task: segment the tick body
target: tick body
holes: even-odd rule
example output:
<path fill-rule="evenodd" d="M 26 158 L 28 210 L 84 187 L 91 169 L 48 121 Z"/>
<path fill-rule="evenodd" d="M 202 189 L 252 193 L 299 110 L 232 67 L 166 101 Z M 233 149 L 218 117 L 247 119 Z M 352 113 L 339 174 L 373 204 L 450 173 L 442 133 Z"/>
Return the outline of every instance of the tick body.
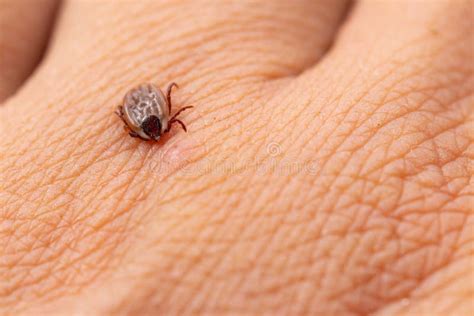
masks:
<path fill-rule="evenodd" d="M 168 133 L 174 123 L 180 124 L 184 131 L 187 131 L 185 124 L 176 117 L 186 109 L 192 108 L 192 106 L 186 106 L 177 111 L 172 117 L 171 114 L 171 107 L 172 109 L 171 96 L 172 88 L 179 86 L 173 82 L 168 86 L 167 90 L 166 97 L 160 89 L 152 84 L 147 83 L 139 86 L 131 90 L 125 95 L 122 105 L 118 106 L 116 113 L 122 120 L 125 124 L 130 136 L 139 138 L 143 140 L 153 140 L 158 141 L 163 134 Z"/>

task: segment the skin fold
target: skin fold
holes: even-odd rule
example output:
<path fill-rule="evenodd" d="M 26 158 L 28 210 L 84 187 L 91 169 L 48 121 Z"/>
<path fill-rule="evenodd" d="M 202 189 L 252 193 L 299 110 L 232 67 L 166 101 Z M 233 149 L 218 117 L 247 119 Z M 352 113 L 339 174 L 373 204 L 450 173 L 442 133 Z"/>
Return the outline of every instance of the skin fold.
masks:
<path fill-rule="evenodd" d="M 0 254 L 0 315 L 63 315 L 72 313 L 92 315 L 175 315 L 202 313 L 212 315 L 468 315 L 474 313 L 473 119 L 474 2 L 469 0 L 363 0 L 352 3 L 331 0 L 119 1 L 72 0 L 62 2 L 48 45 L 46 55 L 20 87 L 0 79 Z M 188 126 L 188 134 L 175 126 L 158 144 L 130 138 L 113 112 L 127 91 L 140 83 L 151 82 L 164 89 L 172 80 L 181 86 L 173 94 L 174 110 L 189 104 L 195 107 L 179 116 Z M 0 73 L 16 73 L 13 65 L 36 64 L 36 54 L 11 54 L 12 62 L 0 63 Z M 0 50 L 7 51 L 19 41 L 15 36 L 0 37 Z M 37 32 L 52 21 L 45 19 L 22 27 Z M 7 6 L 24 5 L 24 1 L 0 0 L 0 12 Z M 21 68 L 15 78 L 24 78 L 28 70 Z M 42 45 L 28 40 L 31 51 Z M 22 21 L 7 21 L 13 30 Z"/>

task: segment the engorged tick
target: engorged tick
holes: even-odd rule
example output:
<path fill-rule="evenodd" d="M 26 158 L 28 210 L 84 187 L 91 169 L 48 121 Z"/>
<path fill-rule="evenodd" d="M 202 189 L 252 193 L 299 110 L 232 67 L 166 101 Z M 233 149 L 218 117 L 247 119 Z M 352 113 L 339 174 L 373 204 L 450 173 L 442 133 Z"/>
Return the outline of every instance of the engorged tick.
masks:
<path fill-rule="evenodd" d="M 170 117 L 172 104 L 171 101 L 171 92 L 173 87 L 179 87 L 174 81 L 168 86 L 167 91 L 166 98 L 161 90 L 152 84 L 143 84 L 129 91 L 125 96 L 123 100 L 123 105 L 119 105 L 115 113 L 120 117 L 125 124 L 125 128 L 129 131 L 129 135 L 133 137 L 137 137 L 143 140 L 153 140 L 158 141 L 163 134 L 169 132 L 173 123 L 179 123 L 184 131 L 187 131 L 185 124 L 181 120 L 177 119 L 178 115 L 185 110 L 194 106 L 186 106 L 177 111 L 174 115 Z"/>

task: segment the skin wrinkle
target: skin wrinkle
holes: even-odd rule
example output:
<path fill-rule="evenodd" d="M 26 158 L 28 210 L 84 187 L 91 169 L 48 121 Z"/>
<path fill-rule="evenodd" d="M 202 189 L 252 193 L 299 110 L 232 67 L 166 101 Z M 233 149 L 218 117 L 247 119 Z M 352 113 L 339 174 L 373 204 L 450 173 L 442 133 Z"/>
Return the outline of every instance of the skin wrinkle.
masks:
<path fill-rule="evenodd" d="M 376 314 L 390 314 L 390 311 L 399 311 L 398 313 L 401 311 L 406 311 L 410 305 L 406 304 L 405 304 L 401 306 L 394 305 L 388 306 L 385 310 L 378 313 Z M 432 287 L 434 291 L 443 290 L 446 288 L 446 284 L 440 284 L 436 287 Z M 422 295 L 421 293 L 413 296 L 416 297 L 424 299 L 431 299 L 426 295 Z M 419 313 L 426 313 L 430 311 L 430 310 L 429 306 L 425 306 L 422 312 L 420 310 Z M 446 309 L 446 312 L 444 312 L 439 313 L 444 315 L 447 311 L 449 314 L 454 309 Z M 420 289 L 422 289 L 426 283 L 431 282 L 429 281 L 433 279 L 430 279 L 420 286 Z M 441 302 L 438 300 L 434 300 L 429 304 L 433 304 L 435 302 Z M 468 314 L 464 313 L 458 313 L 461 315 Z M 445 282 L 449 282 L 451 280 L 447 279 L 449 280 L 445 280 Z M 471 288 L 470 292 L 472 293 L 472 285 L 471 283 Z M 457 281 L 458 281 L 463 278 L 458 278 Z M 458 304 L 462 306 L 461 301 Z M 454 313 L 458 314 L 455 309 Z M 460 299 L 463 295 L 459 295 Z M 417 292 L 421 292 L 419 289 Z M 471 309 L 467 309 L 468 312 Z M 466 280 L 465 278 L 462 280 Z M 453 276 L 452 279 L 454 279 Z"/>
<path fill-rule="evenodd" d="M 243 201 L 239 203 L 228 199 L 228 192 L 253 194 L 245 191 L 245 186 L 237 187 L 231 183 L 230 179 L 225 179 L 221 176 L 208 182 L 200 181 L 197 190 L 190 190 L 190 178 L 185 176 L 181 181 L 168 188 L 164 187 L 158 188 L 164 192 L 171 192 L 175 188 L 179 188 L 185 193 L 176 195 L 180 198 L 175 200 L 171 196 L 167 201 L 167 208 L 158 202 L 146 211 L 148 221 L 157 215 L 150 211 L 160 208 L 161 213 L 172 210 L 181 205 L 186 206 L 179 211 L 194 214 L 181 222 L 176 217 L 176 226 L 170 225 L 174 220 L 172 216 L 159 225 L 155 221 L 151 221 L 155 229 L 168 228 L 166 233 L 160 231 L 157 235 L 150 234 L 153 238 L 144 249 L 156 251 L 159 255 L 168 257 L 165 262 L 155 265 L 158 274 L 148 274 L 149 281 L 160 284 L 159 288 L 152 285 L 146 295 L 154 300 L 163 305 L 164 310 L 188 297 L 194 297 L 189 308 L 185 305 L 177 305 L 176 311 L 189 311 L 191 307 L 201 311 L 210 311 L 204 306 L 205 299 L 209 299 L 212 311 L 220 310 L 231 311 L 237 310 L 237 306 L 227 307 L 222 305 L 232 292 L 237 292 L 236 305 L 246 299 L 250 301 L 244 311 L 251 311 L 258 303 L 271 307 L 273 311 L 280 311 L 279 306 L 271 302 L 271 298 L 287 298 L 281 302 L 292 302 L 287 294 L 296 293 L 291 284 L 298 284 L 298 276 L 310 271 L 311 280 L 317 280 L 322 276 L 324 286 L 328 287 L 331 281 L 340 281 L 334 273 L 344 272 L 341 277 L 349 278 L 348 270 L 339 270 L 327 267 L 340 266 L 342 254 L 338 254 L 337 249 L 324 254 L 318 258 L 303 264 L 303 269 L 296 265 L 293 270 L 293 258 L 305 258 L 304 254 L 299 256 L 296 248 L 286 250 L 286 244 L 290 241 L 300 244 L 295 233 L 305 228 L 305 221 L 298 225 L 286 227 L 284 224 L 290 214 L 280 211 L 270 209 L 282 201 L 277 198 L 296 190 L 289 188 L 299 181 L 307 183 L 304 178 L 290 182 L 285 176 L 280 179 L 276 177 L 268 179 L 258 179 L 250 177 L 243 171 L 241 178 L 247 179 L 248 186 L 247 191 L 262 192 L 263 188 L 275 185 L 278 190 L 272 190 L 265 192 L 255 206 Z M 347 184 L 348 178 L 343 178 L 345 170 L 338 173 L 332 174 L 321 173 L 318 178 L 314 177 L 314 182 L 309 181 L 308 186 L 316 186 L 319 179 L 330 183 L 331 179 L 337 179 L 342 186 L 337 185 L 332 193 L 325 196 L 319 191 L 311 192 L 317 198 L 299 211 L 307 214 L 313 209 L 318 208 L 318 214 L 311 222 L 321 219 L 322 215 L 326 216 L 324 222 L 319 226 L 319 230 L 314 233 L 315 237 L 327 240 L 329 236 L 336 239 L 347 230 L 345 226 L 338 231 L 333 232 L 332 235 L 322 230 L 332 223 L 339 223 L 333 212 L 343 205 L 340 198 L 336 198 L 337 193 L 351 188 Z M 219 221 L 219 216 L 230 222 L 224 211 L 230 206 L 235 207 L 236 210 L 249 209 L 242 217 L 247 218 L 248 224 L 243 226 L 242 235 L 248 236 L 254 246 L 252 250 L 255 254 L 250 258 L 257 258 L 252 263 L 258 267 L 253 269 L 251 264 L 243 265 L 242 269 L 233 270 L 229 263 L 224 262 L 226 256 L 235 256 L 247 250 L 242 246 L 242 239 L 237 238 L 238 242 L 225 244 L 212 254 L 218 235 L 226 235 L 225 224 Z M 258 275 L 259 271 L 268 271 L 271 267 L 280 268 L 283 273 L 281 280 L 271 280 L 272 273 Z M 260 222 L 254 221 L 259 205 L 268 205 L 267 218 L 262 217 Z M 372 292 L 360 290 L 360 299 L 365 298 L 372 308 L 382 303 L 371 301 Z M 231 138 L 226 134 L 219 140 L 220 144 L 209 154 L 216 155 Z M 342 163 L 347 162 L 350 156 L 335 157 L 327 153 L 322 161 L 333 159 L 331 165 L 338 161 Z M 298 199 L 303 201 L 302 197 L 297 195 L 294 200 L 279 205 L 279 207 L 293 209 L 297 204 Z M 200 201 L 199 196 L 207 192 L 216 193 L 216 201 Z M 266 126 L 276 127 L 269 121 L 253 130 L 257 137 L 264 133 Z M 181 247 L 177 247 L 171 240 L 183 233 L 185 237 Z M 266 220 L 271 221 L 270 228 L 264 236 L 259 229 Z M 354 238 L 354 236 L 348 233 L 346 238 L 339 243 L 346 246 L 353 253 L 357 253 L 350 244 L 345 244 L 346 239 Z M 318 300 L 312 302 L 307 298 L 307 305 L 316 311 Z M 174 269 L 185 272 L 176 274 L 171 279 L 166 275 Z M 243 147 L 239 154 L 252 151 L 252 147 L 248 145 Z M 197 290 L 203 293 L 200 303 L 195 301 Z M 137 157 L 137 162 L 146 160 L 152 155 L 148 152 L 150 156 L 143 156 Z M 252 285 L 263 283 L 256 291 L 251 292 Z M 222 135 L 226 129 L 218 129 L 223 125 L 218 125 L 214 128 L 219 130 L 218 135 Z M 213 299 L 212 289 L 219 288 L 218 294 Z M 347 308 L 333 306 L 332 308 L 348 312 Z M 264 155 L 266 151 L 262 147 L 256 154 Z M 386 175 L 387 169 L 379 171 L 380 176 Z M 356 204 L 354 213 L 358 214 L 360 206 Z M 195 204 L 196 209 L 189 207 L 190 200 Z M 197 209 L 201 204 L 206 206 L 204 211 Z M 331 295 L 336 300 L 340 294 L 336 292 Z M 321 244 L 315 240 L 314 247 L 319 248 Z M 233 149 L 229 146 L 225 151 L 224 155 Z M 249 120 L 246 116 L 236 119 L 237 124 L 239 119 Z M 397 256 L 397 250 L 392 253 L 392 258 Z M 381 243 L 378 250 L 383 249 L 385 244 Z M 288 187 L 281 188 L 281 183 L 285 183 Z M 159 201 L 163 194 L 154 197 Z M 187 255 L 187 251 L 194 251 L 192 255 Z M 351 307 L 351 311 L 357 311 L 357 307 Z M 255 294 L 253 301 L 249 293 Z M 296 129 L 291 135 L 298 135 Z M 369 209 L 375 207 L 369 202 Z M 267 251 L 260 251 L 267 245 Z M 136 249 L 132 254 L 141 253 Z M 229 280 L 228 286 L 222 281 Z M 262 115 L 263 110 L 259 110 L 258 115 Z M 380 262 L 390 262 L 389 258 Z M 369 233 L 373 230 L 365 230 L 364 233 Z M 311 111 L 307 109 L 302 115 Z M 311 232 L 310 225 L 306 231 Z M 211 235 L 210 240 L 204 237 Z M 228 103 L 226 107 L 230 107 L 232 103 Z M 348 302 L 351 298 L 343 298 Z M 136 166 L 132 161 L 130 166 Z M 138 165 L 139 170 L 144 165 Z M 356 192 L 356 197 L 362 194 Z M 372 286 L 377 289 L 380 285 Z M 342 116 L 336 118 L 341 121 Z M 324 204 L 319 207 L 318 202 Z M 363 280 L 360 275 L 355 276 Z M 312 154 L 309 150 L 306 155 Z M 404 237 L 402 233 L 398 238 Z M 175 284 L 179 279 L 181 283 Z M 111 165 L 116 165 L 112 160 Z M 197 236 L 198 241 L 193 240 Z M 158 258 L 148 260 L 160 260 Z M 301 311 L 307 311 L 306 307 Z M 272 256 L 279 253 L 282 255 Z M 320 213 L 319 210 L 326 211 Z M 196 230 L 195 225 L 199 225 Z M 390 236 L 384 238 L 394 238 Z M 310 287 L 310 291 L 315 289 Z M 252 135 L 249 131 L 248 136 Z M 213 233 L 216 237 L 212 238 Z M 317 90 L 313 93 L 317 94 Z"/>
<path fill-rule="evenodd" d="M 219 260 L 207 271 L 211 271 L 217 269 L 217 265 L 218 266 L 220 261 Z M 191 268 L 190 268 L 182 274 L 183 279 L 185 279 L 187 275 L 191 272 Z M 212 245 L 214 244 L 213 239 L 206 241 Z M 196 289 L 202 288 L 202 282 L 201 284 L 197 284 Z M 177 312 L 182 312 L 185 307 L 184 305 L 182 308 L 183 309 L 178 309 Z M 203 274 L 209 276 L 207 277 L 212 277 L 212 275 L 208 273 Z M 178 282 L 178 286 L 175 288 L 179 288 L 181 282 L 179 280 Z M 173 292 L 172 292 L 168 294 L 170 295 L 169 296 L 173 295 Z M 198 241 L 200 241 L 199 235 L 198 237 Z"/>

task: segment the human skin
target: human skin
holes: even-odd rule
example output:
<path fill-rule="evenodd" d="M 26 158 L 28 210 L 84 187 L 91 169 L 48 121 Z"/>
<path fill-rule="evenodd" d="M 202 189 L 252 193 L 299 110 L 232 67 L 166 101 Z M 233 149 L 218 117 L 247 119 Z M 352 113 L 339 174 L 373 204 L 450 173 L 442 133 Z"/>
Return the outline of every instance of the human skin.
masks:
<path fill-rule="evenodd" d="M 76 1 L 63 3 L 46 56 L 31 77 L 18 88 L 2 78 L 0 88 L 5 99 L 0 109 L 0 314 L 85 314 L 168 315 L 192 313 L 221 314 L 382 315 L 472 315 L 474 307 L 473 124 L 474 17 L 472 1 L 421 0 L 417 1 L 359 1 L 350 8 L 344 1 L 243 1 Z M 173 80 L 181 86 L 173 95 L 174 110 L 187 104 L 196 106 L 179 117 L 187 124 L 188 134 L 176 126 L 158 143 L 129 138 L 114 110 L 130 87 L 150 81 L 164 89 Z M 21 46 L 11 62 L 0 64 L 14 78 L 26 77 L 28 71 L 16 65 L 31 62 Z M 10 24 L 25 23 L 23 27 L 44 34 L 47 17 L 42 28 L 27 21 L 11 19 Z M 15 46 L 18 39 L 11 35 L 0 37 L 0 50 Z M 45 6 L 36 6 L 39 15 L 53 17 Z M 6 5 L 8 0 L 0 0 L 0 12 Z"/>

